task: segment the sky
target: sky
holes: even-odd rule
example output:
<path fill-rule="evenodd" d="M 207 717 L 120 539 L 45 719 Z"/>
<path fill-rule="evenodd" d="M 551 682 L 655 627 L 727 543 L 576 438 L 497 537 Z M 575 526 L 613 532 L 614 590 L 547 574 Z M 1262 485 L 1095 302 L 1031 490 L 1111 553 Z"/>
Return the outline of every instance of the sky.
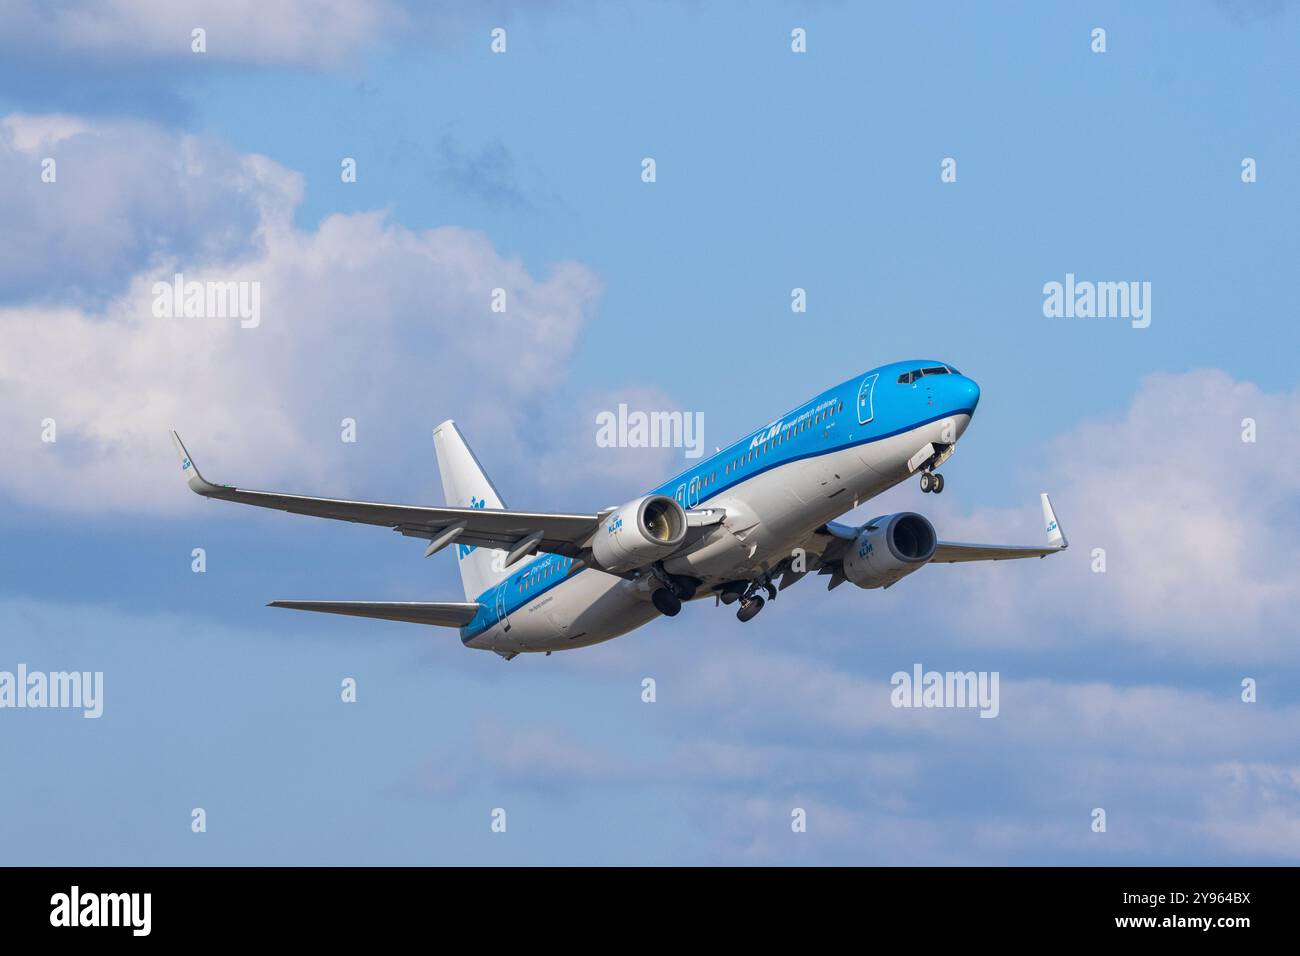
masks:
<path fill-rule="evenodd" d="M 69 2 L 0 1 L 0 670 L 103 672 L 103 711 L 0 708 L 0 862 L 15 864 L 1267 864 L 1300 862 L 1300 464 L 1297 312 L 1300 5 L 1288 0 L 1052 4 L 650 3 Z M 983 399 L 935 497 L 903 484 L 842 520 L 916 509 L 948 540 L 1038 543 L 1038 492 L 1049 491 L 1072 547 L 1046 561 L 926 567 L 883 593 L 804 580 L 746 625 L 709 600 L 592 649 L 510 660 L 463 648 L 454 631 L 266 609 L 274 599 L 463 600 L 453 559 L 388 531 L 203 501 L 185 488 L 166 432 L 177 428 L 209 480 L 303 494 L 442 504 L 430 430 L 454 417 L 511 508 L 587 512 L 628 500 L 684 468 L 683 449 L 600 448 L 595 415 L 619 407 L 701 413 L 710 451 L 870 367 L 917 356 L 950 362 L 980 383 Z M 999 674 L 1000 713 L 893 707 L 891 675 L 914 668 Z M 258 283 L 259 321 L 158 316 L 155 286 L 178 273 L 197 281 Z M 1077 281 L 1149 283 L 1149 323 L 1046 315 L 1045 284 Z"/>

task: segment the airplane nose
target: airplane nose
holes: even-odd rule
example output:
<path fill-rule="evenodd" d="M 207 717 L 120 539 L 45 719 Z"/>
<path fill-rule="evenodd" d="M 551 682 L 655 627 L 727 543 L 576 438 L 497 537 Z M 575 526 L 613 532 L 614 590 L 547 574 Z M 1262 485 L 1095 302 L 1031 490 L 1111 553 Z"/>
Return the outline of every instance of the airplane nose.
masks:
<path fill-rule="evenodd" d="M 961 395 L 966 407 L 973 411 L 979 402 L 980 396 L 980 389 L 977 383 L 968 378 L 963 378 L 961 385 Z"/>

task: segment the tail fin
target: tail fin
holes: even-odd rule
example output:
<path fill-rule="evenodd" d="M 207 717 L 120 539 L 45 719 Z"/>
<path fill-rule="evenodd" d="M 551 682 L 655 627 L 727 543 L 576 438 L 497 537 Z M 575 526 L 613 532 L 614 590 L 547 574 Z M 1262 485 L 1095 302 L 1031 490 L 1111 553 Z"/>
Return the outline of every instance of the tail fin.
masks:
<path fill-rule="evenodd" d="M 453 421 L 447 420 L 433 430 L 434 446 L 447 506 L 495 509 L 505 509 L 505 504 Z M 508 573 L 503 567 L 505 554 L 501 551 L 456 543 L 455 551 L 467 600 L 474 601 L 484 592 L 506 578 Z"/>

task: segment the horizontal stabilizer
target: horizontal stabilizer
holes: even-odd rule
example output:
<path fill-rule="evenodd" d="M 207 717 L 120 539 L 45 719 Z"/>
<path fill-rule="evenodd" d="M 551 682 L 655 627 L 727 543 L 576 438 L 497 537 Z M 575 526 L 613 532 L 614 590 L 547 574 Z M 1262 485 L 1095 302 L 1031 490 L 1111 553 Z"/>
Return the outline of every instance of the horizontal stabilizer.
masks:
<path fill-rule="evenodd" d="M 371 602 L 367 601 L 274 601 L 267 606 L 371 618 L 457 628 L 467 625 L 476 615 L 480 606 L 476 603 Z"/>

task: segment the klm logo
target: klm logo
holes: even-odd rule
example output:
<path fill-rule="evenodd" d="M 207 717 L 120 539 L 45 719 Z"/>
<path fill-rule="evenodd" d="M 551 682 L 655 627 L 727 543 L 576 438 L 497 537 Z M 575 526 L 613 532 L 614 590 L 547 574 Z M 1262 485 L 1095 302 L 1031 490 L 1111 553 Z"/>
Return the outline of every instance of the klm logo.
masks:
<path fill-rule="evenodd" d="M 461 544 L 457 546 L 458 559 L 463 559 L 475 551 L 477 546 Z M 470 507 L 474 509 L 484 509 L 486 506 L 486 501 L 475 496 L 471 496 Z"/>
<path fill-rule="evenodd" d="M 865 557 L 874 551 L 874 544 L 869 540 L 865 540 L 860 546 L 858 552 L 859 557 Z"/>
<path fill-rule="evenodd" d="M 752 439 L 749 448 L 751 449 L 755 448 L 778 435 L 783 425 L 783 419 L 774 422 Z"/>
<path fill-rule="evenodd" d="M 1047 527 L 1047 531 L 1049 534 L 1057 529 L 1058 525 L 1056 521 L 1051 521 Z"/>
<path fill-rule="evenodd" d="M 182 460 L 182 471 L 188 470 L 191 466 L 191 461 L 187 457 Z"/>
<path fill-rule="evenodd" d="M 617 516 L 607 524 L 607 534 L 614 534 L 621 530 L 623 526 L 623 522 L 621 516 Z"/>

